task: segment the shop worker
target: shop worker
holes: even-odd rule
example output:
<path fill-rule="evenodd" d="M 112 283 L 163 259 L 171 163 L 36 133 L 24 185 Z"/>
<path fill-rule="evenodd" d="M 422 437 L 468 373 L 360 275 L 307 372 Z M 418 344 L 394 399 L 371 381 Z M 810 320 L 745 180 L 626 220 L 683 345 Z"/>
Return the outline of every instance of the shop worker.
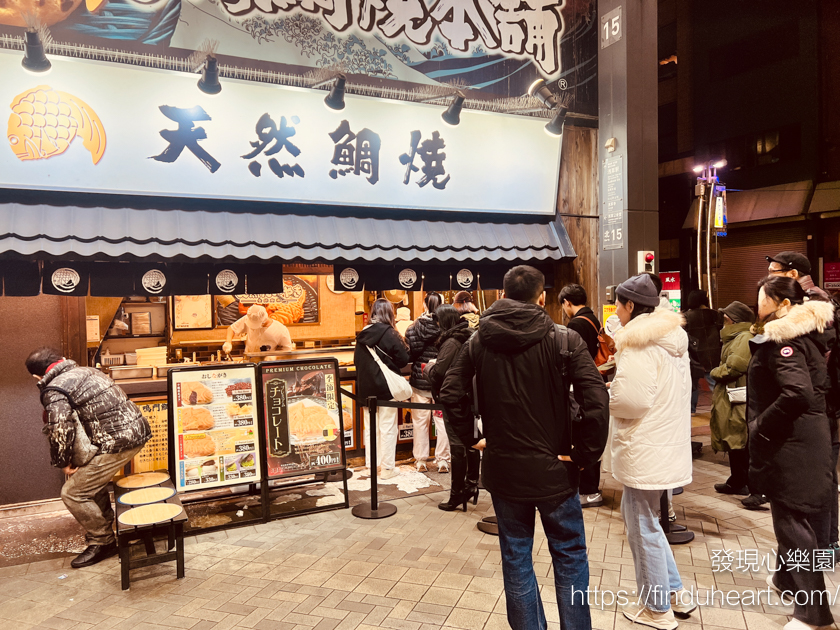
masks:
<path fill-rule="evenodd" d="M 275 350 L 289 351 L 294 348 L 287 327 L 278 321 L 270 319 L 264 305 L 252 305 L 244 316 L 229 326 L 226 341 L 223 346 L 223 352 L 228 356 L 232 349 L 232 342 L 234 337 L 246 333 L 245 353 L 267 352 Z"/>
<path fill-rule="evenodd" d="M 133 459 L 151 437 L 150 427 L 138 408 L 110 378 L 96 369 L 78 366 L 74 361 L 63 358 L 59 352 L 51 348 L 40 348 L 31 353 L 26 360 L 26 368 L 38 381 L 44 412 L 44 433 L 49 437 L 52 465 L 61 469 L 68 477 L 61 490 L 61 497 L 68 510 L 85 529 L 88 547 L 70 563 L 73 568 L 90 566 L 117 553 L 117 547 L 112 527 L 114 515 L 109 496 L 108 485 L 114 475 Z M 76 434 L 78 428 L 83 429 L 90 443 L 98 451 L 85 464 L 80 463 L 79 440 L 85 438 Z"/>
<path fill-rule="evenodd" d="M 544 275 L 536 269 L 522 264 L 508 271 L 503 282 L 505 297 L 493 303 L 481 316 L 479 326 L 446 374 L 439 399 L 446 407 L 458 404 L 473 391 L 474 379 L 486 442 L 481 478 L 492 499 L 498 523 L 508 622 L 514 630 L 546 629 L 547 623 L 533 566 L 532 554 L 536 513 L 539 512 L 553 562 L 556 597 L 561 628 L 579 630 L 592 628 L 586 591 L 590 582 L 583 517 L 577 490 L 580 470 L 598 462 L 607 441 L 609 397 L 604 383 L 583 340 L 576 332 L 557 326 L 540 304 L 544 302 Z M 573 385 L 581 416 L 574 431 L 567 394 Z M 473 431 L 468 414 L 460 426 L 453 417 L 453 429 L 461 435 Z M 566 335 L 566 356 L 562 355 L 563 339 L 560 335 Z"/>

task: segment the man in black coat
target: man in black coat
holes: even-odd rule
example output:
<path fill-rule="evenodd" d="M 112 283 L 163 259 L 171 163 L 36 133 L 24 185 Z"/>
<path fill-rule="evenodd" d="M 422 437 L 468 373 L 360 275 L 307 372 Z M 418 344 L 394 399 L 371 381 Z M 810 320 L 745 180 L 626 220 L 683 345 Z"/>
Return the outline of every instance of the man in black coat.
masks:
<path fill-rule="evenodd" d="M 445 377 L 440 398 L 445 405 L 457 405 L 472 389 L 475 374 L 479 409 L 487 442 L 482 473 L 483 484 L 491 494 L 498 522 L 509 623 L 514 630 L 530 630 L 547 627 L 532 563 L 535 511 L 539 511 L 553 559 L 561 625 L 568 630 L 592 627 L 586 595 L 589 577 L 582 512 L 577 492 L 580 469 L 600 459 L 607 439 L 609 397 L 604 384 L 583 341 L 577 333 L 557 327 L 539 303 L 543 299 L 544 277 L 538 270 L 524 265 L 512 268 L 504 277 L 505 299 L 498 300 L 482 314 L 478 333 L 472 336 Z M 581 419 L 573 424 L 568 397 L 570 384 L 581 407 Z M 567 335 L 567 356 L 561 356 L 562 335 Z M 465 433 L 469 427 L 455 427 L 456 432 Z"/>
<path fill-rule="evenodd" d="M 580 335 L 593 359 L 597 356 L 599 348 L 599 335 L 601 328 L 601 323 L 591 308 L 587 306 L 587 294 L 584 288 L 578 284 L 570 284 L 563 287 L 559 296 L 559 302 L 564 313 L 569 320 L 567 327 Z M 581 471 L 579 492 L 582 508 L 597 507 L 603 505 L 603 498 L 599 491 L 601 463 L 596 461 Z"/>

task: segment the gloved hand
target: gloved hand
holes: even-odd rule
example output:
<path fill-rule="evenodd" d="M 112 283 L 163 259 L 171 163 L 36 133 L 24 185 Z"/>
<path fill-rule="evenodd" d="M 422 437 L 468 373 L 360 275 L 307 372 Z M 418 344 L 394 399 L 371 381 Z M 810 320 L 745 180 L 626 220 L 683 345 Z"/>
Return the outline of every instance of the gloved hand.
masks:
<path fill-rule="evenodd" d="M 225 342 L 222 347 L 223 352 L 227 355 L 229 355 L 232 350 L 232 344 L 229 342 Z"/>

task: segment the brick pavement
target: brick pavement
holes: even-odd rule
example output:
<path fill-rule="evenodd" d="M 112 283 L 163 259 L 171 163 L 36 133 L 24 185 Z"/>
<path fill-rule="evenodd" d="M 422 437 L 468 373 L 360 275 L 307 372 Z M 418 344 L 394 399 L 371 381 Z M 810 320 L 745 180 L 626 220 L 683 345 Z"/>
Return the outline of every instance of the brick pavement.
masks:
<path fill-rule="evenodd" d="M 50 628 L 55 630 L 184 628 L 194 630 L 245 628 L 260 630 L 338 630 L 384 628 L 415 630 L 507 628 L 498 541 L 475 530 L 475 522 L 492 511 L 488 494 L 482 493 L 480 503 L 465 513 L 444 513 L 435 508 L 443 493 L 398 500 L 399 514 L 383 521 L 362 521 L 343 510 L 187 538 L 187 578 L 177 581 L 171 565 L 159 565 L 132 572 L 132 589 L 121 592 L 116 557 L 87 569 L 70 570 L 70 557 L 0 568 L 0 619 L 7 628 Z M 674 502 L 679 517 L 698 535 L 693 543 L 673 548 L 686 587 L 695 587 L 708 598 L 709 589 L 748 591 L 764 587 L 765 568 L 748 573 L 713 571 L 713 551 L 757 549 L 765 553 L 775 546 L 769 512 L 749 512 L 740 508 L 736 498 L 715 495 L 712 485 L 727 476 L 724 457 L 710 454 L 695 462 L 694 482 Z M 585 510 L 592 588 L 633 590 L 635 583 L 632 561 L 618 510 L 620 490 L 612 479 L 604 481 L 605 507 Z M 783 626 L 792 609 L 776 605 L 716 601 L 680 623 L 688 629 L 771 630 Z M 539 529 L 533 557 L 551 629 L 558 628 L 549 551 Z M 601 630 L 629 630 L 632 626 L 613 606 L 593 610 L 593 626 Z M 834 573 L 828 573 L 829 589 L 836 589 Z"/>

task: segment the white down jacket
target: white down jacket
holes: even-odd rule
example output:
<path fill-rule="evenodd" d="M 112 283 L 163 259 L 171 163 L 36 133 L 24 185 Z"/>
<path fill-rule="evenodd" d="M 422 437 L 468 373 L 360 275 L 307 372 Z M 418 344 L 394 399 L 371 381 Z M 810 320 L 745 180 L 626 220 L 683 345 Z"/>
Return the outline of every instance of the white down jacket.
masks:
<path fill-rule="evenodd" d="M 617 373 L 610 387 L 610 436 L 608 445 L 609 459 L 604 465 L 621 484 L 638 489 L 657 490 L 683 486 L 692 482 L 691 427 L 690 411 L 691 385 L 687 335 L 682 327 L 684 320 L 680 314 L 658 308 L 654 313 L 640 315 L 629 322 L 616 336 Z"/>

